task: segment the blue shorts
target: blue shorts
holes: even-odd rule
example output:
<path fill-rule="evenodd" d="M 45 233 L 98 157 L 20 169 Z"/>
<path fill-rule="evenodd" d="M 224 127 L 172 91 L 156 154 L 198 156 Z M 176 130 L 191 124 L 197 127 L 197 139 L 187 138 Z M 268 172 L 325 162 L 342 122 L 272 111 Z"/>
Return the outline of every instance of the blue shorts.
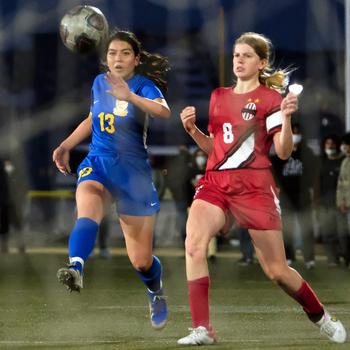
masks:
<path fill-rule="evenodd" d="M 152 179 L 151 168 L 148 160 L 135 157 L 122 155 L 114 156 L 96 156 L 88 155 L 79 166 L 77 172 L 79 177 L 78 178 L 77 184 L 87 180 L 93 180 L 99 182 L 108 189 L 116 202 L 117 213 L 134 216 L 150 216 L 156 213 L 160 210 L 160 205 L 158 195 Z"/>

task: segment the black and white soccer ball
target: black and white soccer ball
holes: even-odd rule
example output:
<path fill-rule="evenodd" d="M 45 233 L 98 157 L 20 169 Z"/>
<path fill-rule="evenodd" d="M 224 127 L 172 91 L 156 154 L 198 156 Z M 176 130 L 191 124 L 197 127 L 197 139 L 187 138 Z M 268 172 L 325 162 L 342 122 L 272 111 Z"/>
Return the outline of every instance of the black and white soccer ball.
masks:
<path fill-rule="evenodd" d="M 76 53 L 87 54 L 100 51 L 107 39 L 108 35 L 108 23 L 103 13 L 98 8 L 87 5 L 77 5 L 66 13 L 61 20 L 60 25 L 60 35 L 64 45 L 70 50 Z"/>

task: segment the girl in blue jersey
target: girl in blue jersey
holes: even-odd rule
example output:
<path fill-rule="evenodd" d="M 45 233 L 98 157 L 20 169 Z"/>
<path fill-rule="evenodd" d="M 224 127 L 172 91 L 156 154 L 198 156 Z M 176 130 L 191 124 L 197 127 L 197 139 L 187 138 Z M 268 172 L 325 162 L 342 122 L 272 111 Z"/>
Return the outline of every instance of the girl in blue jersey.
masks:
<path fill-rule="evenodd" d="M 111 203 L 115 200 L 130 262 L 147 288 L 150 308 L 152 326 L 159 329 L 165 326 L 167 315 L 167 310 L 161 281 L 162 267 L 158 258 L 152 255 L 152 239 L 156 213 L 160 208 L 158 196 L 151 177 L 151 168 L 148 160 L 145 141 L 149 117 L 170 118 L 170 110 L 161 92 L 156 84 L 162 88 L 166 88 L 165 74 L 169 68 L 167 59 L 159 55 L 151 54 L 141 49 L 141 44 L 133 33 L 125 31 L 115 31 L 111 35 L 107 44 L 106 63 L 107 73 L 100 74 L 95 78 L 92 88 L 92 99 L 89 116 L 53 151 L 53 160 L 61 173 L 66 174 L 70 172 L 69 161 L 70 150 L 92 134 L 92 140 L 89 153 L 79 166 L 76 196 L 77 210 L 77 220 L 69 238 L 69 265 L 58 270 L 57 277 L 70 291 L 79 291 L 83 286 L 83 267 L 94 246 L 99 226 Z"/>

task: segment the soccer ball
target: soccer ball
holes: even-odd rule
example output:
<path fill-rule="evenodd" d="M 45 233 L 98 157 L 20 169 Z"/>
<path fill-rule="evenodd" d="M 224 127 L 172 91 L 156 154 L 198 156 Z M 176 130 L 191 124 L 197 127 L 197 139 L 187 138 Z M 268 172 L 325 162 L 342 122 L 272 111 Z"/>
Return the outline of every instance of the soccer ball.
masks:
<path fill-rule="evenodd" d="M 60 35 L 64 45 L 71 51 L 82 54 L 87 54 L 100 51 L 107 39 L 108 33 L 108 23 L 102 12 L 96 7 L 85 5 L 78 5 L 73 8 L 64 15 L 60 23 Z"/>

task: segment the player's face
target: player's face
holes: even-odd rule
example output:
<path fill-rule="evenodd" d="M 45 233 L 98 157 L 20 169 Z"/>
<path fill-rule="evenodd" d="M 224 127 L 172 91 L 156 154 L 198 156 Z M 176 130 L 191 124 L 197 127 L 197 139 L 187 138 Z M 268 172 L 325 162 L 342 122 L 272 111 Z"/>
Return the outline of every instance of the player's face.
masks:
<path fill-rule="evenodd" d="M 334 140 L 330 138 L 329 138 L 325 140 L 325 144 L 324 145 L 325 149 L 336 149 L 336 144 Z"/>
<path fill-rule="evenodd" d="M 111 73 L 120 76 L 126 80 L 130 79 L 134 74 L 135 67 L 139 64 L 139 57 L 135 55 L 131 45 L 128 42 L 119 40 L 113 40 L 110 44 L 108 48 L 107 55 L 107 64 L 109 69 Z"/>
<path fill-rule="evenodd" d="M 343 153 L 347 156 L 350 156 L 350 145 L 343 142 L 341 146 L 341 149 Z"/>
<path fill-rule="evenodd" d="M 244 81 L 255 79 L 258 79 L 259 74 L 259 70 L 265 68 L 267 61 L 264 59 L 260 59 L 260 58 L 252 47 L 247 44 L 242 43 L 235 45 L 233 55 L 233 72 L 238 79 Z"/>

